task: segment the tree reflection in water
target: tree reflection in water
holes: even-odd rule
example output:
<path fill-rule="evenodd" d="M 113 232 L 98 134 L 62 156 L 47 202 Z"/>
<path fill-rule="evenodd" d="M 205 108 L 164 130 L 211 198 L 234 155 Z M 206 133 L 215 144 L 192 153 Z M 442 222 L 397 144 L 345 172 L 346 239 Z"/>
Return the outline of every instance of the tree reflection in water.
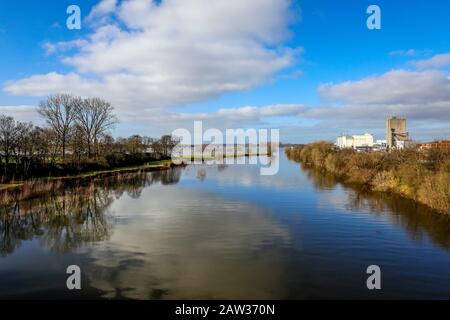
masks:
<path fill-rule="evenodd" d="M 143 172 L 117 174 L 113 176 L 94 179 L 87 182 L 79 182 L 75 185 L 45 196 L 32 199 L 14 202 L 0 207 L 0 255 L 5 256 L 13 253 L 16 248 L 20 247 L 22 241 L 30 240 L 37 238 L 43 246 L 55 252 L 69 252 L 87 244 L 110 239 L 113 227 L 112 220 L 108 213 L 108 209 L 114 201 L 125 193 L 134 198 L 139 198 L 143 189 L 155 183 L 166 185 L 175 184 L 179 182 L 181 175 L 181 168 L 172 168 L 168 170 L 149 173 Z"/>
<path fill-rule="evenodd" d="M 449 251 L 450 247 L 450 217 L 436 212 L 426 206 L 417 203 L 394 194 L 378 192 L 368 192 L 357 187 L 344 184 L 337 180 L 333 175 L 307 166 L 301 165 L 301 170 L 307 173 L 308 178 L 313 182 L 314 186 L 317 190 L 331 190 L 340 184 L 346 188 L 347 193 L 345 208 L 352 211 L 368 210 L 375 214 L 387 214 L 391 222 L 399 225 L 407 231 L 411 238 L 418 241 L 427 236 L 436 244 Z"/>

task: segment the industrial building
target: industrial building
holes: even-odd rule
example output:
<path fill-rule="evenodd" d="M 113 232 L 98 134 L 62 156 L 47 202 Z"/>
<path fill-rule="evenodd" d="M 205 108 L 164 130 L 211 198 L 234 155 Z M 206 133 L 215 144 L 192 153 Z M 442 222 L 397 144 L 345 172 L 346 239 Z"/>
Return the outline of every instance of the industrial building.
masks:
<path fill-rule="evenodd" d="M 372 134 L 366 133 L 362 135 L 342 135 L 337 138 L 335 145 L 340 149 L 351 148 L 360 151 L 385 151 L 397 149 L 398 150 L 409 148 L 416 148 L 418 147 L 417 143 L 411 140 L 407 131 L 407 120 L 404 118 L 397 118 L 395 115 L 386 119 L 386 140 L 374 140 L 374 136 Z M 442 148 L 448 148 L 450 143 L 448 140 L 444 140 L 422 145 L 421 149 Z"/>
<path fill-rule="evenodd" d="M 387 149 L 387 144 L 386 140 L 376 140 L 373 145 L 373 151 L 386 151 Z"/>
<path fill-rule="evenodd" d="M 406 118 L 398 118 L 394 116 L 387 119 L 386 126 L 386 139 L 387 145 L 389 150 L 395 148 L 402 149 L 405 145 L 405 141 L 408 141 L 409 139 L 408 133 L 406 127 Z"/>
<path fill-rule="evenodd" d="M 450 140 L 440 140 L 436 141 L 427 143 L 422 143 L 424 144 L 419 145 L 419 147 L 421 150 L 438 149 L 450 149 Z"/>
<path fill-rule="evenodd" d="M 338 137 L 335 144 L 336 146 L 342 149 L 345 148 L 353 148 L 353 137 L 351 136 L 346 135 L 342 135 Z"/>
<path fill-rule="evenodd" d="M 335 145 L 341 149 L 346 148 L 352 148 L 358 150 L 362 148 L 363 148 L 367 149 L 372 147 L 374 143 L 374 138 L 372 134 L 366 133 L 362 135 L 351 135 L 353 136 L 346 135 L 342 135 L 337 138 Z"/>

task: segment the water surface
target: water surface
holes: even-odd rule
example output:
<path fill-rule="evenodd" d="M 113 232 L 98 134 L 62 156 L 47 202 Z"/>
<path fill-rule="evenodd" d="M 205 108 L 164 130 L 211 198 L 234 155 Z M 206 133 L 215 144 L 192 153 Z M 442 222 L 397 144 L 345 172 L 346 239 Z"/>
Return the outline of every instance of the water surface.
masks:
<path fill-rule="evenodd" d="M 144 299 L 256 299 L 371 298 L 450 298 L 450 222 L 448 217 L 440 215 L 410 201 L 387 194 L 367 194 L 341 185 L 332 178 L 290 162 L 281 154 L 280 172 L 274 176 L 260 176 L 258 167 L 253 165 L 191 166 L 162 172 L 131 174 L 90 183 L 83 187 L 67 188 L 58 193 L 0 208 L 0 298 L 121 298 Z M 366 268 L 374 263 L 382 269 L 382 291 L 369 291 L 366 287 Z M 79 265 L 82 271 L 82 291 L 66 290 L 66 268 L 70 265 Z"/>

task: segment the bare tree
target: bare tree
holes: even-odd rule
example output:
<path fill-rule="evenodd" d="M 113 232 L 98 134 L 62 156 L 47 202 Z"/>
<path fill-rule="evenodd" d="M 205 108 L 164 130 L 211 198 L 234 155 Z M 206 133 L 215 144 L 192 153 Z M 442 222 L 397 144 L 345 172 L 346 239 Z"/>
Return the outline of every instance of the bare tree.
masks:
<path fill-rule="evenodd" d="M 7 117 L 3 115 L 0 115 L 0 151 L 3 156 L 5 164 L 5 170 L 6 170 L 16 142 L 18 134 L 18 129 L 16 123 L 12 117 Z"/>
<path fill-rule="evenodd" d="M 35 175 L 51 174 L 54 169 L 56 173 L 69 172 L 74 169 L 85 170 L 93 167 L 93 165 L 116 167 L 126 165 L 144 163 L 151 160 L 170 157 L 173 148 L 178 142 L 177 138 L 170 135 L 163 136 L 159 139 L 136 135 L 125 138 L 114 139 L 109 132 L 118 121 L 113 112 L 114 108 L 107 102 L 98 98 L 84 99 L 65 94 L 60 94 L 49 97 L 40 103 L 39 112 L 47 121 L 48 125 L 42 128 L 36 127 L 31 123 L 25 123 L 16 121 L 11 117 L 0 115 L 0 166 L 4 168 L 3 179 L 11 180 L 19 177 L 23 179 Z M 56 166 L 58 160 L 61 155 L 64 163 Z M 95 156 L 96 163 L 89 162 Z"/>
<path fill-rule="evenodd" d="M 16 158 L 15 162 L 16 164 L 16 172 L 19 173 L 20 172 L 22 176 L 27 176 L 35 155 L 35 148 L 38 142 L 35 138 L 36 138 L 36 134 L 35 128 L 31 122 L 26 123 L 24 122 L 17 122 L 18 136 L 16 142 L 15 149 L 14 153 Z"/>
<path fill-rule="evenodd" d="M 125 148 L 127 152 L 134 155 L 135 154 L 139 154 L 145 152 L 146 147 L 144 145 L 142 137 L 138 135 L 133 135 L 125 140 Z"/>
<path fill-rule="evenodd" d="M 66 94 L 59 94 L 48 97 L 47 100 L 40 103 L 38 111 L 40 115 L 44 117 L 49 125 L 57 134 L 61 142 L 62 150 L 62 154 L 63 162 L 65 159 L 66 147 L 69 135 L 72 129 L 72 126 L 75 120 L 77 110 L 81 102 L 81 98 Z"/>
<path fill-rule="evenodd" d="M 34 158 L 37 162 L 44 163 L 49 153 L 49 149 L 48 146 L 51 142 L 46 139 L 45 133 L 45 129 L 38 127 L 34 127 L 29 140 L 29 155 Z"/>
<path fill-rule="evenodd" d="M 15 158 L 16 172 L 18 167 L 23 160 L 27 157 L 27 152 L 29 147 L 29 143 L 33 127 L 32 123 L 16 122 L 16 128 L 17 136 L 15 140 L 13 151 Z"/>
<path fill-rule="evenodd" d="M 152 144 L 152 148 L 156 153 L 165 158 L 171 157 L 170 156 L 174 147 L 179 143 L 179 139 L 170 135 L 164 135 L 158 140 L 154 140 Z"/>
<path fill-rule="evenodd" d="M 52 166 L 55 164 L 58 153 L 58 150 L 60 150 L 60 140 L 57 135 L 55 131 L 49 128 L 44 128 L 42 131 L 41 136 L 43 145 L 43 149 L 46 153 L 45 157 L 49 159 Z"/>
<path fill-rule="evenodd" d="M 85 151 L 86 145 L 86 137 L 84 131 L 78 123 L 76 123 L 74 127 L 73 133 L 71 135 L 71 140 L 72 158 L 72 162 L 78 164 L 76 165 L 80 165 L 82 161 L 83 157 L 86 153 Z"/>
<path fill-rule="evenodd" d="M 91 99 L 86 99 L 77 107 L 76 118 L 77 123 L 84 132 L 86 139 L 88 151 L 88 156 L 91 157 L 93 144 L 96 149 L 100 136 L 105 133 L 117 123 L 117 119 L 113 113 L 114 108 L 108 103 L 98 98 L 89 98 Z M 97 151 L 94 155 L 97 156 Z"/>

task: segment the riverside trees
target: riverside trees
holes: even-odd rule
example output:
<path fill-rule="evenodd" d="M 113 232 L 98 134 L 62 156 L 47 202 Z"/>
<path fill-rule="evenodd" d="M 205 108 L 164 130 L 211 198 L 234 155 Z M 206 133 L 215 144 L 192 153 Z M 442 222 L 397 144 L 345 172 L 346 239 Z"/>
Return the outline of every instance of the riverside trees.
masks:
<path fill-rule="evenodd" d="M 97 159 L 98 151 L 98 143 L 108 130 L 112 128 L 117 121 L 117 120 L 113 113 L 113 107 L 108 103 L 98 98 L 94 98 L 90 99 L 85 99 L 79 103 L 75 103 L 76 107 L 75 118 L 78 126 L 85 138 L 87 147 L 88 156 L 90 159 L 92 152 L 92 145 L 95 149 L 95 156 Z"/>
<path fill-rule="evenodd" d="M 61 94 L 59 95 L 50 96 L 47 100 L 40 103 L 38 111 L 40 115 L 44 117 L 52 130 L 58 135 L 62 148 L 62 158 L 65 159 L 66 146 L 68 138 L 72 131 L 75 118 L 78 113 L 77 111 L 81 106 L 82 102 L 81 98 L 76 97 L 66 94 Z"/>
<path fill-rule="evenodd" d="M 39 127 L 29 123 L 16 121 L 11 117 L 0 115 L 0 149 L 1 181 L 8 181 L 13 179 L 24 178 L 34 175 L 46 175 L 71 173 L 100 168 L 116 166 L 137 165 L 155 159 L 167 158 L 175 143 L 171 136 L 164 136 L 160 139 L 156 139 L 134 135 L 128 138 L 113 138 L 110 133 L 117 121 L 113 107 L 110 103 L 98 98 L 84 99 L 66 94 L 57 94 L 49 97 L 39 104 L 38 112 L 46 121 L 46 127 Z"/>

